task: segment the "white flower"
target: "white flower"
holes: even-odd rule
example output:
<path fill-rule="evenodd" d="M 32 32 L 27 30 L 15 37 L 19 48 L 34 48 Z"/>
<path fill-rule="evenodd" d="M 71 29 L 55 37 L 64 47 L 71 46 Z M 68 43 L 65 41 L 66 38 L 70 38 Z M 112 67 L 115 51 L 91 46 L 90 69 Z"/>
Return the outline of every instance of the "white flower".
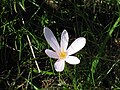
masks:
<path fill-rule="evenodd" d="M 61 36 L 60 46 L 59 44 L 53 33 L 49 28 L 45 27 L 44 30 L 44 34 L 45 38 L 50 46 L 51 46 L 53 50 L 46 49 L 45 52 L 50 58 L 52 58 L 59 59 L 55 62 L 54 66 L 56 71 L 59 72 L 63 71 L 65 66 L 65 61 L 70 64 L 79 64 L 80 62 L 80 61 L 77 57 L 73 56 L 69 56 L 77 52 L 82 49 L 85 45 L 86 43 L 86 39 L 83 37 L 81 37 L 77 38 L 68 48 L 68 44 L 69 38 L 68 33 L 65 29 L 62 33 Z"/>

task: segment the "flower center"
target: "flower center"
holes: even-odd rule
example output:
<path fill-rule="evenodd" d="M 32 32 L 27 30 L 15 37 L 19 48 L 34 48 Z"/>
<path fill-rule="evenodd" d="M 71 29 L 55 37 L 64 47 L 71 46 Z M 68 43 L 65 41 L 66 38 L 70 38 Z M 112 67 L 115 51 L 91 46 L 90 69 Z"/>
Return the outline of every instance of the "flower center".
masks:
<path fill-rule="evenodd" d="M 60 59 L 65 59 L 67 55 L 67 52 L 63 52 L 65 51 L 63 50 L 57 54 L 59 54 L 59 56 Z"/>

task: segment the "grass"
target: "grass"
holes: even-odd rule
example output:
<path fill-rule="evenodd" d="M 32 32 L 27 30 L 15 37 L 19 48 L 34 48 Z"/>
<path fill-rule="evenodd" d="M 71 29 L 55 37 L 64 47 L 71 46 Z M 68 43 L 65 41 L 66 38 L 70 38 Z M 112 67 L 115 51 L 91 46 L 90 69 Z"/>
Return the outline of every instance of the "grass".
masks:
<path fill-rule="evenodd" d="M 120 10 L 119 6 L 120 4 L 119 0 L 111 1 L 113 0 L 96 0 L 98 1 L 90 0 L 87 1 L 83 0 L 64 0 L 64 2 L 61 0 L 27 0 L 29 1 L 21 0 L 1 0 L 0 3 L 0 34 L 0 90 L 45 90 L 49 89 L 75 90 L 107 90 L 105 89 L 112 90 L 116 90 L 120 89 L 120 78 L 119 74 L 120 70 L 120 29 L 119 31 L 120 23 Z M 45 53 L 45 49 L 50 48 L 45 39 L 43 35 L 43 29 L 45 26 L 50 28 L 60 42 L 60 38 L 61 32 L 65 29 L 69 32 L 70 39 L 69 43 L 73 42 L 77 38 L 81 36 L 86 38 L 87 40 L 86 46 L 80 51 L 74 55 L 81 59 L 81 63 L 77 65 L 72 65 L 66 64 L 64 71 L 60 73 L 56 72 L 54 68 L 54 64 L 56 60 L 48 57 Z"/>

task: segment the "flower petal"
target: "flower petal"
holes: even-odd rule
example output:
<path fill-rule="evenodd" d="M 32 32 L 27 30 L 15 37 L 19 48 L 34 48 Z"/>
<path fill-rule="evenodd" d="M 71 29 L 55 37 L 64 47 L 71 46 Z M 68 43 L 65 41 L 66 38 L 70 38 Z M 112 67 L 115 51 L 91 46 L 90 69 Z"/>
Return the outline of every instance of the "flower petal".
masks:
<path fill-rule="evenodd" d="M 86 39 L 84 37 L 80 37 L 76 39 L 70 46 L 67 50 L 69 56 L 70 55 L 71 55 L 77 52 L 82 49 L 85 45 L 86 43 Z"/>
<path fill-rule="evenodd" d="M 58 59 L 59 58 L 56 52 L 52 51 L 53 50 L 46 49 L 45 52 L 50 58 L 53 58 Z"/>
<path fill-rule="evenodd" d="M 72 65 L 76 64 L 79 64 L 80 62 L 80 61 L 77 57 L 73 56 L 69 56 L 66 58 L 66 62 L 70 64 L 74 64 Z"/>
<path fill-rule="evenodd" d="M 60 48 L 59 44 L 58 44 L 57 40 L 54 35 L 53 33 L 49 28 L 45 27 L 44 29 L 44 33 L 45 39 L 46 39 L 48 43 L 53 49 L 54 50 L 58 52 Z"/>
<path fill-rule="evenodd" d="M 59 72 L 63 71 L 65 66 L 65 61 L 63 60 L 57 60 L 54 65 L 56 71 Z"/>
<path fill-rule="evenodd" d="M 68 32 L 65 30 L 64 30 L 61 35 L 61 40 L 60 44 L 62 49 L 64 49 L 64 51 L 66 51 L 68 44 L 69 37 L 68 36 Z"/>

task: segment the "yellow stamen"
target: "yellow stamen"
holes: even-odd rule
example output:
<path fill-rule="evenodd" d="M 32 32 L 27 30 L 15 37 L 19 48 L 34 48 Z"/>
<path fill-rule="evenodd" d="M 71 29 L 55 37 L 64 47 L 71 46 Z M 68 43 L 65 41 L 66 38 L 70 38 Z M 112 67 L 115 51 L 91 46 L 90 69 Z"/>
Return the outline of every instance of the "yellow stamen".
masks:
<path fill-rule="evenodd" d="M 63 50 L 57 54 L 59 54 L 59 56 L 60 59 L 65 59 L 67 55 L 67 52 L 63 52 L 65 51 Z"/>

